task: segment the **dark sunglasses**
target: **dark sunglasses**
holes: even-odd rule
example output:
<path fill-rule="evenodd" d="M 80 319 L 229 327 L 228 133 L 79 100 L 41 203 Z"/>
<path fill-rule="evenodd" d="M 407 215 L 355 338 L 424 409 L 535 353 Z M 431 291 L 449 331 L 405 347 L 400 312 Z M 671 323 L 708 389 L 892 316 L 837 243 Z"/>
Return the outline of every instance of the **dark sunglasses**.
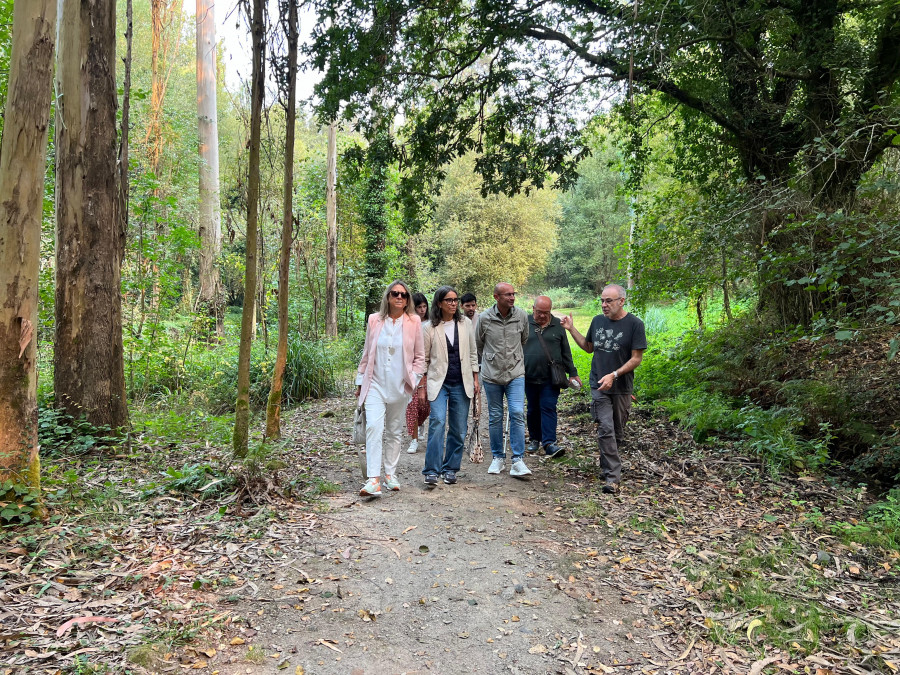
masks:
<path fill-rule="evenodd" d="M 409 294 L 405 292 L 401 291 L 392 290 L 391 292 L 390 290 L 390 295 L 396 298 L 400 298 L 407 299 L 409 296 Z"/>

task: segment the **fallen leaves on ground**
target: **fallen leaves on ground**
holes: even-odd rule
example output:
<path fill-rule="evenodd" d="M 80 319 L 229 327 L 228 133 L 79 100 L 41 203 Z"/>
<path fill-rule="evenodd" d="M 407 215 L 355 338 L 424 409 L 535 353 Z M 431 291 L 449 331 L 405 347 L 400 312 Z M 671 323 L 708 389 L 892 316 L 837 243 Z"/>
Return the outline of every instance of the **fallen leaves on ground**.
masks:
<path fill-rule="evenodd" d="M 599 472 L 591 463 L 595 445 L 592 424 L 578 413 L 577 402 L 562 425 L 572 446 L 585 448 L 577 462 L 552 464 L 568 486 L 580 487 L 557 498 L 554 503 L 567 504 L 581 536 L 562 543 L 575 561 L 573 566 L 590 574 L 587 579 L 556 580 L 562 591 L 598 602 L 596 587 L 601 583 L 619 590 L 623 602 L 640 604 L 648 626 L 655 632 L 654 645 L 672 658 L 647 672 L 768 672 L 765 668 L 814 673 L 893 671 L 892 662 L 900 659 L 900 597 L 897 593 L 897 555 L 865 547 L 840 535 L 842 525 L 858 523 L 868 501 L 862 493 L 809 476 L 766 476 L 757 460 L 737 454 L 728 443 L 700 448 L 686 432 L 637 408 L 623 455 L 623 488 L 615 498 L 600 494 Z"/>

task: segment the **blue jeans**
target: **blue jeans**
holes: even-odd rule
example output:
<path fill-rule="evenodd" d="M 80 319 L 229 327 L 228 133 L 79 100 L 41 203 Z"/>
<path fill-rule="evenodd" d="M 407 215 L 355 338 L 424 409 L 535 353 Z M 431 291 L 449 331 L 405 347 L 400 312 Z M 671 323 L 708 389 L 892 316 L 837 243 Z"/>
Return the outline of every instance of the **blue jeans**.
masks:
<path fill-rule="evenodd" d="M 444 473 L 448 471 L 459 472 L 464 448 L 464 441 L 467 431 L 467 422 L 470 399 L 466 394 L 463 383 L 451 385 L 445 383 L 441 388 L 435 400 L 431 402 L 428 437 L 423 475 Z M 444 437 L 448 422 L 449 422 L 445 447 Z"/>
<path fill-rule="evenodd" d="M 482 383 L 488 402 L 489 418 L 489 432 L 491 451 L 494 458 L 506 458 L 503 446 L 503 398 L 505 394 L 509 413 L 509 435 L 512 457 L 514 461 L 523 457 L 525 450 L 524 393 L 524 376 L 519 376 L 505 385 L 484 381 Z"/>
<path fill-rule="evenodd" d="M 560 391 L 550 383 L 533 383 L 525 382 L 525 392 L 527 400 L 527 423 L 530 440 L 539 442 L 543 446 L 557 441 L 557 405 Z"/>

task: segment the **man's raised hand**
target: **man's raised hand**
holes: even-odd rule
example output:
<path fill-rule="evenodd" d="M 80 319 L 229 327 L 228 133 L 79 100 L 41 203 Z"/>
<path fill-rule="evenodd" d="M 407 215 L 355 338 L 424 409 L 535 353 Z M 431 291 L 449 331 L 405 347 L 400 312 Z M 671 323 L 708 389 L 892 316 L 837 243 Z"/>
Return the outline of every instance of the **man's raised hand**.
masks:
<path fill-rule="evenodd" d="M 574 325 L 573 318 L 571 313 L 567 316 L 562 316 L 560 320 L 562 327 L 567 330 L 571 330 Z"/>

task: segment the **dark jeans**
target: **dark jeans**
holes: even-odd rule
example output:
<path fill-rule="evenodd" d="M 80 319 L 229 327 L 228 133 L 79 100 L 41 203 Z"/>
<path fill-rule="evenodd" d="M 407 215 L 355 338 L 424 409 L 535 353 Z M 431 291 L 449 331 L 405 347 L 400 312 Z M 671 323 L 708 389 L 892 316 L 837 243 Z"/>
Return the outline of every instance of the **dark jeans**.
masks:
<path fill-rule="evenodd" d="M 591 412 L 594 420 L 597 424 L 598 442 L 601 458 L 601 466 L 605 479 L 619 483 L 621 475 L 621 463 L 617 446 L 624 440 L 624 429 L 629 417 L 632 402 L 630 394 L 608 394 L 592 388 L 591 392 L 592 398 Z"/>
<path fill-rule="evenodd" d="M 467 429 L 467 420 L 470 400 L 466 394 L 464 386 L 461 382 L 454 385 L 443 384 L 435 400 L 431 402 L 428 437 L 423 474 L 439 474 L 449 471 L 458 472 L 460 469 Z M 448 427 L 446 445 L 444 441 L 445 431 Z"/>
<path fill-rule="evenodd" d="M 525 387 L 525 392 L 527 403 L 527 412 L 526 417 L 530 441 L 537 441 L 544 445 L 557 442 L 557 405 L 560 391 L 550 383 L 530 383 L 526 380 Z"/>

